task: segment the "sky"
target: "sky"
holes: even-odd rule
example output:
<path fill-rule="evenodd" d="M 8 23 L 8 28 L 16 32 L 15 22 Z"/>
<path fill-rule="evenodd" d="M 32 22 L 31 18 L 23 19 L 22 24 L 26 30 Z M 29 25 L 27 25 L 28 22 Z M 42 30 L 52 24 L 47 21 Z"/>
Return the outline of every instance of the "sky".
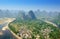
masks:
<path fill-rule="evenodd" d="M 0 9 L 4 9 L 17 10 L 27 10 L 25 11 L 32 10 L 37 10 L 37 9 L 49 11 L 60 11 L 60 0 L 0 0 Z"/>

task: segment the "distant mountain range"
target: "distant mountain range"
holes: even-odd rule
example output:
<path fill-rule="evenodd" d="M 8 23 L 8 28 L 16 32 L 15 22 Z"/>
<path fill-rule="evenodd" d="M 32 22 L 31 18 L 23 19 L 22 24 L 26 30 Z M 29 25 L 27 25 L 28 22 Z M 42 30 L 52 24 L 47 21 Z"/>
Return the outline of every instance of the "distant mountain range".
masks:
<path fill-rule="evenodd" d="M 38 19 L 44 18 L 45 19 L 51 19 L 52 17 L 52 19 L 57 17 L 58 16 L 60 12 L 53 12 L 49 11 L 51 12 L 43 11 L 37 10 L 36 12 L 35 10 L 35 15 L 36 15 Z"/>
<path fill-rule="evenodd" d="M 16 17 L 18 13 L 18 11 L 14 11 L 8 10 L 0 10 L 0 18 L 7 17 Z"/>
<path fill-rule="evenodd" d="M 22 13 L 21 10 L 18 16 L 18 18 L 22 18 L 20 19 L 26 20 L 30 19 L 31 20 L 36 19 L 36 17 L 33 11 L 31 9 L 28 13 L 29 14 L 25 14 L 26 12 L 23 11 Z"/>
<path fill-rule="evenodd" d="M 36 19 L 36 18 L 39 19 L 49 20 L 57 18 L 60 13 L 60 12 L 53 12 L 41 11 L 39 10 L 35 11 L 29 10 L 31 11 L 26 12 L 22 10 L 23 11 L 19 10 L 21 11 L 15 10 L 0 10 L 0 18 L 7 17 L 15 17 L 15 18 L 19 17 L 23 19 L 29 19 L 27 18 Z M 27 15 L 24 13 L 29 13 Z"/>
<path fill-rule="evenodd" d="M 28 20 L 33 20 L 37 19 L 46 20 L 50 21 L 58 25 L 59 27 L 60 25 L 60 12 L 55 12 L 57 11 L 53 12 L 49 11 L 51 12 L 37 10 L 38 11 L 33 11 L 31 10 L 27 12 L 26 12 L 22 10 L 17 11 L 19 10 L 0 10 L 0 18 L 8 17 L 9 18 L 16 18 L 20 20 L 20 19 L 25 20 L 30 19 Z"/>

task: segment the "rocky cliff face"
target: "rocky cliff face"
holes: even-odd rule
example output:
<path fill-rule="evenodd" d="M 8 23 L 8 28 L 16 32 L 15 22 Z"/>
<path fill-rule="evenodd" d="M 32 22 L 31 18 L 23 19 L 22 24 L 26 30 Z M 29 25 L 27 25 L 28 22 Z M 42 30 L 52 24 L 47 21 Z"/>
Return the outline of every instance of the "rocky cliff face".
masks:
<path fill-rule="evenodd" d="M 25 11 L 24 13 L 22 12 L 19 13 L 18 17 L 22 19 L 23 20 L 29 20 L 27 19 L 31 20 L 29 19 L 33 20 L 37 18 L 36 17 L 33 11 L 31 9 L 31 12 L 30 10 L 26 16 Z"/>
<path fill-rule="evenodd" d="M 36 17 L 33 11 L 31 9 L 31 12 L 30 10 L 28 14 L 31 19 L 36 19 Z"/>

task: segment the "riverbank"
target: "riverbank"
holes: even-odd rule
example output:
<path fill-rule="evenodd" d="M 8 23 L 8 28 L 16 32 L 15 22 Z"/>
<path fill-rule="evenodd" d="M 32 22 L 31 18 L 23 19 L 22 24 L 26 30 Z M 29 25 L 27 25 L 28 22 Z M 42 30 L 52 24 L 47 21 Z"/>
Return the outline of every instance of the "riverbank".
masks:
<path fill-rule="evenodd" d="M 56 27 L 59 27 L 57 25 L 49 21 L 45 20 L 43 21 L 50 24 L 51 24 Z"/>
<path fill-rule="evenodd" d="M 10 20 L 12 19 L 7 20 L 10 22 L 7 24 L 7 26 L 3 27 L 6 29 L 7 28 L 16 39 L 22 39 L 22 38 L 15 34 L 8 26 L 8 24 L 16 19 L 14 18 L 15 19 Z"/>
<path fill-rule="evenodd" d="M 23 39 L 17 35 L 11 30 L 9 29 L 11 28 L 7 27 L 9 31 L 13 34 L 14 37 L 18 39 Z"/>
<path fill-rule="evenodd" d="M 5 21 L 0 23 L 3 25 L 2 27 L 1 25 L 0 35 L 0 39 L 5 39 L 3 38 L 7 39 L 10 39 L 11 36 L 11 39 L 18 39 L 17 35 L 16 35 L 9 29 L 8 24 L 16 19 L 14 18 L 7 18 L 3 20 L 2 19 L 0 20 Z M 2 24 L 6 23 L 6 25 L 4 25 Z"/>

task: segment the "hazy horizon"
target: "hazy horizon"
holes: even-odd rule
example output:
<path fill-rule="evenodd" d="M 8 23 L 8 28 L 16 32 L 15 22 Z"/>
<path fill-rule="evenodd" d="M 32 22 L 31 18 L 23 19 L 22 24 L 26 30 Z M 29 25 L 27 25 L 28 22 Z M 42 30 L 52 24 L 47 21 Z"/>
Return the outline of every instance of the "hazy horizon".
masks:
<path fill-rule="evenodd" d="M 12 10 L 26 10 L 24 11 L 35 10 L 40 9 L 41 11 L 45 10 L 46 11 L 56 11 L 60 12 L 60 0 L 0 0 L 0 9 L 5 10 L 7 9 Z"/>

